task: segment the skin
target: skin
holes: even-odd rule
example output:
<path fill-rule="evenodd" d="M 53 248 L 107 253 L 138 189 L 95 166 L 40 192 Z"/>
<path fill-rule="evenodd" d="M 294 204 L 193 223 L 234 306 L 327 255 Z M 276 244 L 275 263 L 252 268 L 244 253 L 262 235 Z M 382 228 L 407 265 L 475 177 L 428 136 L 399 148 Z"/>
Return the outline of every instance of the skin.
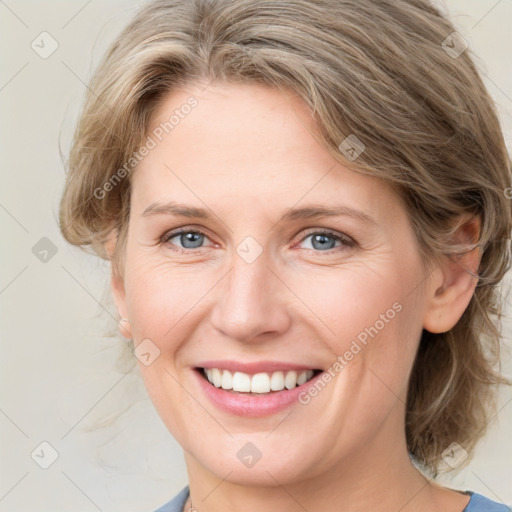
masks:
<path fill-rule="evenodd" d="M 470 252 L 456 264 L 445 258 L 433 268 L 424 268 L 402 199 L 382 180 L 350 171 L 319 145 L 315 136 L 317 128 L 303 101 L 290 92 L 285 94 L 264 85 L 215 84 L 205 89 L 198 83 L 165 95 L 151 121 L 148 134 L 193 95 L 199 103 L 143 160 L 134 174 L 125 264 L 122 275 L 112 274 L 112 289 L 120 315 L 129 320 L 122 332 L 137 345 L 148 337 L 162 353 L 150 366 L 139 365 L 147 390 L 163 422 L 184 449 L 192 500 L 198 512 L 279 510 L 285 512 L 308 510 L 339 511 L 462 511 L 470 497 L 430 482 L 411 464 L 406 447 L 404 423 L 407 382 L 423 328 L 440 333 L 454 326 L 469 302 L 477 282 L 462 267 L 477 269 L 479 256 Z M 242 418 L 217 409 L 201 391 L 192 372 L 196 363 L 205 359 L 280 360 L 327 370 L 357 336 L 397 302 L 403 307 L 307 406 L 299 404 L 265 418 Z M 326 206 L 342 205 L 360 210 L 373 219 L 373 223 L 345 215 L 288 221 L 281 219 L 290 208 L 319 203 Z M 149 204 L 171 200 L 214 212 L 211 221 L 163 214 L 141 216 Z M 264 251 L 254 262 L 248 263 L 236 253 L 237 246 L 250 235 Z M 161 236 L 182 227 L 201 231 L 206 235 L 195 249 L 178 235 L 165 242 Z M 263 457 L 251 468 L 244 467 L 235 454 L 249 441 L 261 451 Z M 355 241 L 352 245 L 328 237 L 326 248 L 313 243 L 313 234 L 322 228 Z M 479 225 L 469 219 L 459 231 L 460 237 L 473 236 Z"/>

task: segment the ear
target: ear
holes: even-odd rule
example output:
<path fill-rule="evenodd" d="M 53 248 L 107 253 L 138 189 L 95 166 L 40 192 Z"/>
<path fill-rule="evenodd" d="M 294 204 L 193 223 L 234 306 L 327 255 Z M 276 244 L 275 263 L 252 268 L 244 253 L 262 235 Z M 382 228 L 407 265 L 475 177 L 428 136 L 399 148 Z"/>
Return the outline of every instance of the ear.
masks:
<path fill-rule="evenodd" d="M 474 249 L 461 255 L 443 256 L 439 265 L 433 272 L 429 281 L 423 325 L 424 329 L 433 333 L 442 333 L 448 331 L 456 325 L 467 307 L 473 295 L 478 279 L 470 274 L 477 274 L 481 258 L 480 247 Z M 460 224 L 454 236 L 459 243 L 474 243 L 479 239 L 480 231 L 480 217 L 465 216 L 459 220 Z"/>
<path fill-rule="evenodd" d="M 121 318 L 128 320 L 126 304 L 126 296 L 123 277 L 116 272 L 113 266 L 111 266 L 111 290 L 113 295 L 117 310 Z M 105 248 L 110 260 L 112 259 L 117 241 L 118 232 L 113 230 L 109 238 L 105 244 Z M 119 320 L 119 328 L 122 335 L 127 339 L 131 339 L 132 337 L 129 321 Z"/>

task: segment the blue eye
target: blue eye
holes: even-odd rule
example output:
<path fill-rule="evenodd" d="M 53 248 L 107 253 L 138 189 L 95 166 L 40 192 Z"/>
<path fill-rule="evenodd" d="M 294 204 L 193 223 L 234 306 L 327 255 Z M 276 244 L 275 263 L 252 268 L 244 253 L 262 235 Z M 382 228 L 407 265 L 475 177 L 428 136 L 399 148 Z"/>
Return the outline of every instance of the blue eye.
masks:
<path fill-rule="evenodd" d="M 312 232 L 302 239 L 301 242 L 311 238 L 311 242 L 312 250 L 319 252 L 325 252 L 336 248 L 335 243 L 339 242 L 338 248 L 339 246 L 351 247 L 355 245 L 353 240 L 346 236 L 341 236 L 332 232 L 320 230 Z"/>
<path fill-rule="evenodd" d="M 203 244 L 205 240 L 209 240 L 208 236 L 204 233 L 200 231 L 187 229 L 183 229 L 164 234 L 161 238 L 161 242 L 169 246 L 172 250 L 183 253 L 197 249 L 204 248 Z M 310 238 L 311 238 L 311 248 L 306 249 L 316 252 L 326 252 L 341 247 L 343 248 L 355 246 L 355 242 L 350 237 L 319 229 L 321 230 L 312 231 L 306 236 L 302 238 L 301 243 Z M 174 239 L 178 240 L 175 243 L 170 241 Z"/>
<path fill-rule="evenodd" d="M 163 236 L 162 242 L 167 243 L 165 244 L 176 245 L 170 242 L 173 238 L 178 238 L 180 244 L 182 244 L 182 247 L 177 247 L 178 251 L 185 252 L 183 249 L 188 250 L 199 248 L 201 248 L 201 244 L 207 236 L 203 233 L 198 231 L 186 230 L 182 230 L 178 231 L 169 233 Z"/>

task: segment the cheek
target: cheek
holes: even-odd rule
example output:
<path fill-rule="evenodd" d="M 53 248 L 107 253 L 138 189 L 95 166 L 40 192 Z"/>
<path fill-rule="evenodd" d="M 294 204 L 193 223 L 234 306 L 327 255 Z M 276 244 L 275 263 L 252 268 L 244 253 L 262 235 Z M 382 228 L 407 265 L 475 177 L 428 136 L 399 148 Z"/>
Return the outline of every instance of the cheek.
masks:
<path fill-rule="evenodd" d="M 172 338 L 171 331 L 180 326 L 180 322 L 191 312 L 205 294 L 215 283 L 215 276 L 207 272 L 200 274 L 189 267 L 177 267 L 164 260 L 154 261 L 156 258 L 141 257 L 133 260 L 133 264 L 127 267 L 125 288 L 127 305 L 132 323 L 132 332 L 135 339 L 146 338 L 152 338 L 159 340 Z"/>
<path fill-rule="evenodd" d="M 381 378 L 399 393 L 403 386 L 413 361 L 422 329 L 421 308 L 416 294 L 411 293 L 421 277 L 415 264 L 406 265 L 396 259 L 384 258 L 368 263 L 353 265 L 348 268 L 331 269 L 323 274 L 318 273 L 313 279 L 310 275 L 296 280 L 294 290 L 307 306 L 300 302 L 295 303 L 294 317 L 311 318 L 332 354 L 333 365 L 338 361 L 334 374 L 343 371 L 354 382 Z"/>
<path fill-rule="evenodd" d="M 343 350 L 346 340 L 359 337 L 363 340 L 365 331 L 377 322 L 378 331 L 383 329 L 383 320 L 386 326 L 395 318 L 399 305 L 403 300 L 403 290 L 406 286 L 400 280 L 395 268 L 388 263 L 374 261 L 370 265 L 366 262 L 336 269 L 328 269 L 321 273 L 295 276 L 294 291 L 301 301 L 295 304 L 296 314 L 309 317 L 313 314 L 326 339 L 332 340 L 338 350 Z"/>

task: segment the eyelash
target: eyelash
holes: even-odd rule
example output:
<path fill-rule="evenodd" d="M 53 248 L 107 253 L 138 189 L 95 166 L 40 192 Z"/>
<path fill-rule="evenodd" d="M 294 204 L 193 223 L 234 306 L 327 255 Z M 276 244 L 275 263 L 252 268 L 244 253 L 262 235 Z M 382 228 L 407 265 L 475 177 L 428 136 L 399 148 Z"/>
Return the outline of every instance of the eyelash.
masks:
<path fill-rule="evenodd" d="M 319 228 L 310 231 L 303 236 L 299 242 L 301 243 L 312 235 L 324 235 L 334 239 L 335 241 L 339 241 L 343 245 L 323 251 L 312 249 L 305 249 L 316 253 L 330 254 L 337 251 L 335 250 L 350 247 L 356 247 L 356 242 L 351 238 L 346 235 L 342 235 L 332 231 Z M 182 228 L 175 231 L 167 232 L 161 237 L 161 243 L 168 246 L 172 250 L 184 254 L 189 254 L 205 247 L 200 247 L 196 249 L 186 249 L 178 247 L 170 243 L 169 240 L 179 235 L 189 233 L 202 235 L 207 238 L 209 238 L 207 234 L 201 230 Z"/>

